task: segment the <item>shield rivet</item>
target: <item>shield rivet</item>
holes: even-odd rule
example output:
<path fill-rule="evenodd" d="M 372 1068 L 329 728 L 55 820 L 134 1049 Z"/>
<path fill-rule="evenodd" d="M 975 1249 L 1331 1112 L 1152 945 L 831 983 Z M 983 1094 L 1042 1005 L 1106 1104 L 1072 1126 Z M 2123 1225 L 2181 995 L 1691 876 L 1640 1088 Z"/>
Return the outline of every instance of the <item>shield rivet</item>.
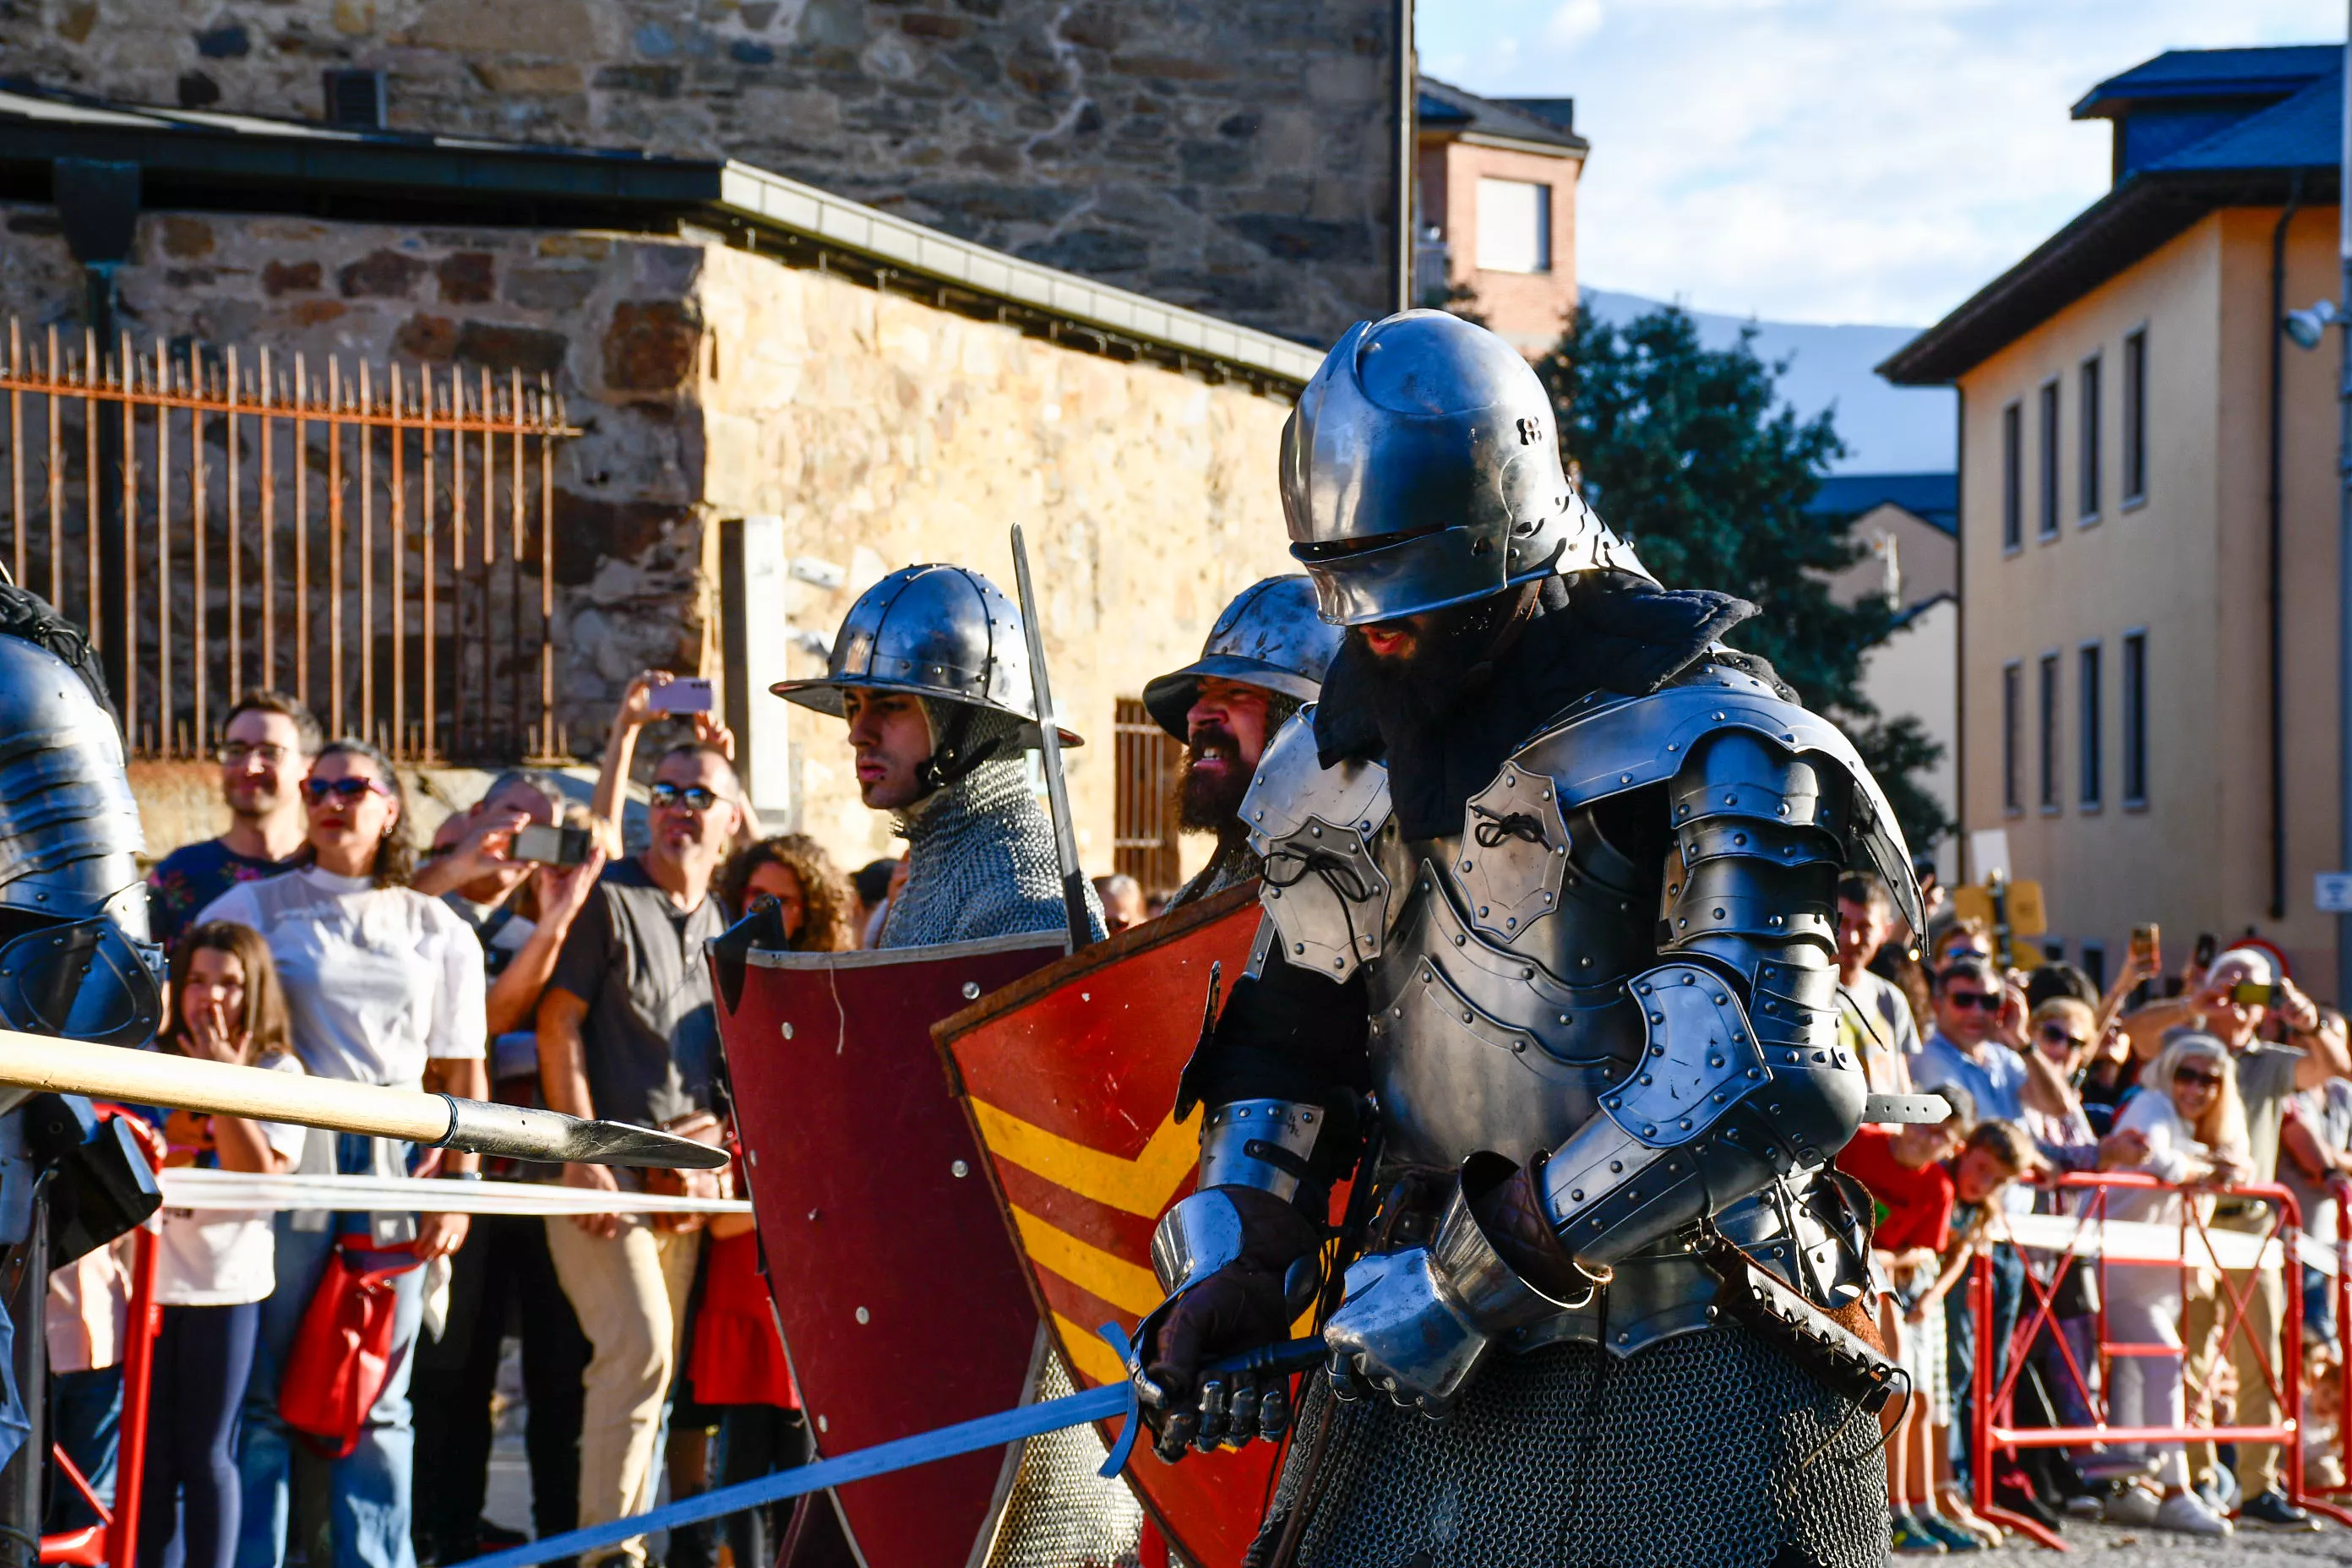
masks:
<path fill-rule="evenodd" d="M 977 999 L 981 994 L 981 989 L 977 982 L 966 981 L 961 987 L 961 994 L 968 1000 Z"/>
<path fill-rule="evenodd" d="M 871 1316 L 867 1308 L 861 1306 L 856 1309 L 855 1315 L 856 1321 L 862 1325 L 869 1323 L 871 1320 Z"/>
<path fill-rule="evenodd" d="M 968 1177 L 970 1171 L 969 1163 L 960 1158 L 951 1163 L 950 1171 L 952 1176 L 960 1179 Z"/>
<path fill-rule="evenodd" d="M 789 1040 L 794 1038 L 794 1026 L 789 1021 L 784 1021 L 781 1026 L 781 1032 L 783 1038 Z"/>

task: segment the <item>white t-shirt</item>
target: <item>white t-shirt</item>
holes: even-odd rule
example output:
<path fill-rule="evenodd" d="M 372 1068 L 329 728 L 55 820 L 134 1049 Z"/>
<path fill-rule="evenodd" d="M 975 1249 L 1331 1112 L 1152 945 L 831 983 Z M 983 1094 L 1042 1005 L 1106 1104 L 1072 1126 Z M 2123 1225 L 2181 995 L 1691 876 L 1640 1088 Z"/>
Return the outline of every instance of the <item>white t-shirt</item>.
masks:
<path fill-rule="evenodd" d="M 163 1305 L 226 1306 L 263 1300 L 276 1289 L 274 1237 L 270 1212 L 195 1211 L 165 1208 L 156 1254 L 157 1300 Z M 289 1161 L 299 1160 L 308 1131 L 301 1126 L 267 1121 L 257 1123 L 270 1150 Z M 304 1067 L 291 1053 L 281 1053 L 256 1065 L 300 1075 Z"/>
<path fill-rule="evenodd" d="M 383 888 L 313 868 L 234 887 L 201 911 L 198 921 L 223 920 L 248 926 L 264 936 L 277 965 L 289 1010 L 295 1050 L 308 1072 L 325 1078 L 412 1089 L 421 1084 L 427 1058 L 482 1059 L 486 1053 L 485 976 L 481 946 L 460 915 L 435 898 L 399 887 Z"/>

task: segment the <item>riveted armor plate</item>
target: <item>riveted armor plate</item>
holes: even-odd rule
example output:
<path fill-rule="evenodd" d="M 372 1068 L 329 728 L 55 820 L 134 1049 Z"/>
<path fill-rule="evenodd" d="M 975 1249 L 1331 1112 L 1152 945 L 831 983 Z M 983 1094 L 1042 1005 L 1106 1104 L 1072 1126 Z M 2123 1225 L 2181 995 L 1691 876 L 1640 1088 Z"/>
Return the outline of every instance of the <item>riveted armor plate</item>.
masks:
<path fill-rule="evenodd" d="M 1463 836 L 1452 868 L 1476 928 L 1502 941 L 1510 942 L 1558 908 L 1569 863 L 1570 837 L 1552 780 L 1507 763 L 1497 777 L 1467 803 Z"/>
<path fill-rule="evenodd" d="M 1312 726 L 1317 705 L 1308 703 L 1285 723 L 1266 747 L 1240 810 L 1253 848 L 1265 856 L 1276 840 L 1300 834 L 1313 818 L 1329 826 L 1348 827 L 1370 839 L 1391 815 L 1387 773 L 1378 763 L 1344 762 L 1328 769 L 1322 767 Z"/>
<path fill-rule="evenodd" d="M 1199 1184 L 1202 1189 L 1231 1185 L 1255 1186 L 1288 1202 L 1297 1194 L 1307 1161 L 1311 1157 L 1322 1127 L 1323 1114 L 1318 1106 L 1270 1099 L 1230 1101 L 1209 1110 L 1200 1133 L 1201 1153 Z"/>
<path fill-rule="evenodd" d="M 1638 976 L 1630 985 L 1647 1027 L 1645 1052 L 1633 1079 L 1604 1098 L 1603 1105 L 1620 1127 L 1651 1148 L 1684 1143 L 1713 1123 L 1762 1075 L 1764 1061 L 1733 990 L 1706 967 L 1675 963 Z"/>
<path fill-rule="evenodd" d="M 1342 982 L 1382 952 L 1390 887 L 1366 836 L 1355 828 L 1336 826 L 1312 817 L 1301 830 L 1273 841 L 1265 853 L 1263 903 L 1286 944 L 1286 961 Z"/>

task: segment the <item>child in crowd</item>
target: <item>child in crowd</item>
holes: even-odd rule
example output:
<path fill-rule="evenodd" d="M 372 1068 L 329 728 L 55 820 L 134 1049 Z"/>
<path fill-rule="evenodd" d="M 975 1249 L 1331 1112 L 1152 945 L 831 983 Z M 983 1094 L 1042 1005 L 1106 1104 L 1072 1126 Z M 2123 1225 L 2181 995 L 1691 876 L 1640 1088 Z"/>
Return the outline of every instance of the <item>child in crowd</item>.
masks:
<path fill-rule="evenodd" d="M 275 1246 L 270 1215 L 166 1209 L 157 1248 L 156 1298 L 163 1310 L 147 1415 L 148 1440 L 138 1554 L 140 1568 L 161 1568 L 176 1538 L 186 1568 L 231 1568 L 240 1526 L 240 1496 L 236 1456 L 239 1413 L 254 1356 L 261 1301 L 275 1289 Z M 289 1049 L 287 1009 L 268 949 L 256 931 L 215 921 L 184 932 L 170 963 L 172 1009 L 160 1039 L 162 1048 L 195 1058 L 299 1073 L 304 1070 Z M 304 1128 L 175 1110 L 166 1119 L 167 1164 L 272 1175 L 294 1169 L 303 1150 Z"/>
<path fill-rule="evenodd" d="M 1957 1109 L 1942 1124 L 1864 1125 L 1838 1157 L 1839 1167 L 1863 1184 L 1877 1205 L 1878 1217 L 1872 1237 L 1873 1270 L 1887 1289 L 1881 1299 L 1880 1321 L 1885 1342 L 1910 1377 L 1910 1390 L 1886 1448 L 1893 1546 L 1897 1552 L 1937 1553 L 1952 1548 L 1961 1532 L 1937 1516 L 1929 1494 L 1934 1473 L 1930 1442 L 1932 1410 L 1948 1407 L 1941 1315 L 1930 1312 L 1916 1325 L 1906 1326 L 1902 1312 L 1936 1280 L 1948 1237 L 1955 1187 L 1944 1163 L 1962 1148 L 1968 1129 L 1962 1113 Z"/>

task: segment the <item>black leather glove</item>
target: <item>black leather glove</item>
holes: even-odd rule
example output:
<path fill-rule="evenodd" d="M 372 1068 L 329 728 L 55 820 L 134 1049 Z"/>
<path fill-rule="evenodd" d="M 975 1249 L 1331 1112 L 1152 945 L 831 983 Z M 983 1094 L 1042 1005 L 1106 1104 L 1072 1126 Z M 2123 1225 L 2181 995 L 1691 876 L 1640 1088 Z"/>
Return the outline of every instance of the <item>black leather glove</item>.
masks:
<path fill-rule="evenodd" d="M 1230 1187 L 1218 1190 L 1230 1197 L 1242 1221 L 1243 1245 L 1235 1259 L 1186 1287 L 1147 1327 L 1138 1355 L 1145 1373 L 1137 1381 L 1146 1420 L 1155 1432 L 1155 1451 L 1171 1462 L 1189 1447 L 1206 1451 L 1221 1445 L 1237 1446 L 1256 1437 L 1277 1438 L 1288 1425 L 1288 1378 L 1201 1378 L 1203 1363 L 1286 1339 L 1289 1323 L 1306 1305 L 1286 1288 L 1305 1283 L 1297 1266 L 1312 1262 L 1322 1240 L 1317 1227 L 1292 1205 L 1257 1188 Z"/>

